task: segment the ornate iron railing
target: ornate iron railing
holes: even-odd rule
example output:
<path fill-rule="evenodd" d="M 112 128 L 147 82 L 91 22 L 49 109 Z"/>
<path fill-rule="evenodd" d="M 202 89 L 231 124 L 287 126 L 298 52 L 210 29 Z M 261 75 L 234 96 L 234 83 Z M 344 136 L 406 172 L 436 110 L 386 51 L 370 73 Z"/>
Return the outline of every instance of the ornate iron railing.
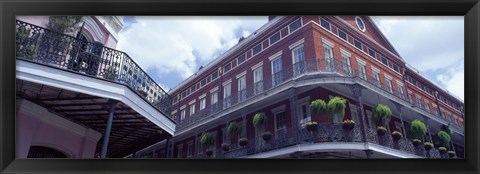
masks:
<path fill-rule="evenodd" d="M 171 114 L 172 98 L 143 70 L 124 52 L 103 46 L 100 42 L 93 43 L 84 40 L 21 21 L 16 20 L 16 58 L 20 60 L 28 61 L 73 72 L 79 74 L 125 85 L 150 104 L 171 119 Z"/>

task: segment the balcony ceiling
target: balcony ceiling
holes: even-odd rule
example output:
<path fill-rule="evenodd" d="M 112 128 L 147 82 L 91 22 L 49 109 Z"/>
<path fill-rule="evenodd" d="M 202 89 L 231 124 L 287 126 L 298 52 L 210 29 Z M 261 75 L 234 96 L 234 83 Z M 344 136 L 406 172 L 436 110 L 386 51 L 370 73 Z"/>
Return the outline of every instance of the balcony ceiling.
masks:
<path fill-rule="evenodd" d="M 107 98 L 103 98 L 54 87 L 17 79 L 16 80 L 16 94 L 17 98 L 23 98 L 35 103 L 46 108 L 50 111 L 71 121 L 97 131 L 103 135 L 105 131 L 110 105 Z M 144 117 L 122 102 L 119 102 L 115 108 L 111 134 L 109 144 L 108 157 L 122 157 L 144 148 L 156 142 L 158 142 L 171 136 L 156 125 Z M 103 138 L 101 138 L 97 144 L 96 152 L 100 153 Z"/>

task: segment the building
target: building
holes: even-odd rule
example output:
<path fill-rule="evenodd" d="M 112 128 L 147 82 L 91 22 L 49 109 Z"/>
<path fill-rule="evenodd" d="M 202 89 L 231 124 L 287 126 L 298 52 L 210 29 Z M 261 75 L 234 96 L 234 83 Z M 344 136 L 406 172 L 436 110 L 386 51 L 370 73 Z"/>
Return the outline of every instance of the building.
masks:
<path fill-rule="evenodd" d="M 240 39 L 237 45 L 181 83 L 168 93 L 173 97 L 172 115 L 177 124 L 174 136 L 167 140 L 161 141 L 130 156 L 137 157 L 210 158 L 420 158 L 435 158 L 448 157 L 447 153 L 440 155 L 437 132 L 449 126 L 452 133 L 448 150 L 455 152 L 458 157 L 464 157 L 464 102 L 437 86 L 419 73 L 402 58 L 374 23 L 370 17 L 360 16 L 269 16 L 269 22 L 248 37 Z M 330 117 L 324 112 L 317 114 L 311 113 L 310 103 L 318 98 L 327 102 L 336 95 L 346 100 L 345 118 L 355 122 L 355 127 L 350 130 L 342 128 L 342 119 L 337 116 Z M 435 147 L 427 152 L 422 145 L 415 147 L 406 127 L 414 120 L 419 120 L 427 126 L 427 133 L 422 137 L 423 141 L 433 142 Z M 372 117 L 373 108 L 379 103 L 388 106 L 393 113 L 390 121 L 385 126 L 388 132 L 384 135 L 377 134 L 377 126 Z M 265 130 L 254 129 L 253 120 L 256 113 L 264 113 L 268 118 Z M 233 122 L 242 126 L 241 133 L 231 136 L 227 134 L 228 126 Z M 209 146 L 200 144 L 204 131 L 210 133 L 214 140 L 213 144 Z M 318 130 L 307 131 L 307 124 L 313 121 L 318 122 Z M 395 141 L 392 134 L 396 130 L 404 136 Z M 270 131 L 270 139 L 265 141 L 262 137 L 264 131 Z M 239 139 L 246 139 L 245 146 L 239 146 Z"/>
<path fill-rule="evenodd" d="M 46 29 L 50 17 L 42 16 L 29 17 L 25 16 L 18 16 L 16 23 L 16 102 L 17 109 L 16 114 L 17 126 L 16 158 L 73 158 L 116 157 L 120 158 L 144 148 L 154 143 L 172 137 L 175 129 L 175 122 L 169 117 L 172 98 L 157 84 L 125 53 L 114 49 L 117 45 L 118 33 L 123 28 L 123 17 L 111 16 L 84 16 L 76 26 L 81 29 L 64 33 Z"/>

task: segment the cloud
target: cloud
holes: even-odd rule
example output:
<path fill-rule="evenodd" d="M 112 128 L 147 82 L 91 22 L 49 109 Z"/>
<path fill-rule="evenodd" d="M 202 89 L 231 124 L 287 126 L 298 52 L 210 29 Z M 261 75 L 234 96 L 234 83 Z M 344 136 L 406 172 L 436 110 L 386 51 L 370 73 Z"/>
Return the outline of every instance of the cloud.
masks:
<path fill-rule="evenodd" d="M 166 78 L 174 78 L 177 83 L 193 74 L 202 63 L 212 61 L 212 59 L 235 45 L 238 41 L 239 36 L 246 33 L 250 33 L 259 28 L 267 22 L 267 17 L 190 17 L 192 16 L 180 17 L 167 16 L 163 17 L 136 17 L 127 24 L 128 28 L 123 30 L 119 34 L 119 40 L 116 48 L 125 52 L 144 69 L 151 69 L 155 70 L 159 79 Z M 173 86 L 177 84 L 172 82 L 169 84 L 164 84 L 164 86 Z M 178 75 L 172 77 L 172 73 Z M 239 30 L 241 33 L 234 32 Z"/>
<path fill-rule="evenodd" d="M 450 67 L 448 67 L 446 73 L 437 75 L 437 79 L 441 84 L 445 86 L 447 90 L 463 100 L 464 100 L 464 61 L 462 60 L 455 64 Z"/>

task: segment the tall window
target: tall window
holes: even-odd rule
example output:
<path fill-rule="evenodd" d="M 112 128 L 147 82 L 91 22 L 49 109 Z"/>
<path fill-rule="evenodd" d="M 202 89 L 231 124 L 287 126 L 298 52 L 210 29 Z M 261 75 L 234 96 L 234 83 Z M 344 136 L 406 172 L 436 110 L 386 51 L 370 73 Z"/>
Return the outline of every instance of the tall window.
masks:
<path fill-rule="evenodd" d="M 301 74 L 305 72 L 305 62 L 304 49 L 303 45 L 297 47 L 292 50 L 293 63 L 294 73 L 295 76 Z"/>
<path fill-rule="evenodd" d="M 393 89 L 391 81 L 391 79 L 386 79 L 386 84 L 387 88 L 390 93 L 393 93 Z"/>
<path fill-rule="evenodd" d="M 184 109 L 182 109 L 180 113 L 181 113 L 181 118 L 180 118 L 182 122 L 185 118 L 186 116 L 186 110 Z"/>
<path fill-rule="evenodd" d="M 300 121 L 300 124 L 303 128 L 305 125 L 305 123 L 311 121 L 310 112 L 310 110 L 308 102 L 304 103 L 303 103 L 297 106 L 297 110 Z"/>
<path fill-rule="evenodd" d="M 361 64 L 359 64 L 359 77 L 362 79 L 367 80 L 366 72 L 365 65 Z"/>
<path fill-rule="evenodd" d="M 286 129 L 285 115 L 285 111 L 281 111 L 283 112 L 279 112 L 275 114 L 275 124 L 276 124 L 275 128 L 277 132 L 282 130 Z"/>
<path fill-rule="evenodd" d="M 214 110 L 218 109 L 219 105 L 218 107 L 218 91 L 215 91 L 211 93 L 211 106 L 212 110 Z"/>
<path fill-rule="evenodd" d="M 242 77 L 238 78 L 238 98 L 239 102 L 245 100 L 246 98 L 246 77 L 244 74 Z"/>
<path fill-rule="evenodd" d="M 190 116 L 194 115 L 195 113 L 195 104 L 194 103 L 190 105 Z"/>
<path fill-rule="evenodd" d="M 190 143 L 188 143 L 187 148 L 187 158 L 192 156 L 193 155 L 194 147 L 193 149 L 193 145 L 190 141 Z"/>
<path fill-rule="evenodd" d="M 342 59 L 343 68 L 344 72 L 348 75 L 351 75 L 351 71 L 350 58 L 348 56 L 344 55 L 343 54 Z"/>
<path fill-rule="evenodd" d="M 201 110 L 205 109 L 206 105 L 206 99 L 205 98 L 201 98 L 200 101 L 200 110 Z"/>
<path fill-rule="evenodd" d="M 405 98 L 404 95 L 403 86 L 399 85 L 398 83 L 397 85 L 397 89 L 399 93 L 400 97 L 400 98 L 404 99 Z"/>
<path fill-rule="evenodd" d="M 332 71 L 334 70 L 333 51 L 331 47 L 330 46 L 324 45 L 324 58 L 325 56 L 327 70 Z"/>
<path fill-rule="evenodd" d="M 381 87 L 380 78 L 379 71 L 373 70 L 373 75 L 374 83 L 377 87 Z"/>
<path fill-rule="evenodd" d="M 224 108 L 227 108 L 231 106 L 231 83 L 229 83 L 224 86 L 224 91 L 223 95 L 224 93 L 223 99 L 224 97 Z"/>
<path fill-rule="evenodd" d="M 425 98 L 424 102 L 425 110 L 427 110 L 428 112 L 432 112 L 430 110 L 429 103 Z"/>
<path fill-rule="evenodd" d="M 281 57 L 277 57 L 279 58 L 273 59 L 271 65 L 272 63 L 272 73 L 273 77 L 272 81 L 274 87 L 282 82 L 283 82 L 282 66 L 282 62 Z"/>
<path fill-rule="evenodd" d="M 413 104 L 412 94 L 413 93 L 409 91 L 408 94 L 408 98 L 409 102 Z"/>
<path fill-rule="evenodd" d="M 254 73 L 254 91 L 255 95 L 263 91 L 263 68 L 261 67 L 259 67 L 255 69 L 253 73 Z"/>
<path fill-rule="evenodd" d="M 420 109 L 422 107 L 421 100 L 420 96 L 416 96 L 417 101 L 417 105 Z"/>

